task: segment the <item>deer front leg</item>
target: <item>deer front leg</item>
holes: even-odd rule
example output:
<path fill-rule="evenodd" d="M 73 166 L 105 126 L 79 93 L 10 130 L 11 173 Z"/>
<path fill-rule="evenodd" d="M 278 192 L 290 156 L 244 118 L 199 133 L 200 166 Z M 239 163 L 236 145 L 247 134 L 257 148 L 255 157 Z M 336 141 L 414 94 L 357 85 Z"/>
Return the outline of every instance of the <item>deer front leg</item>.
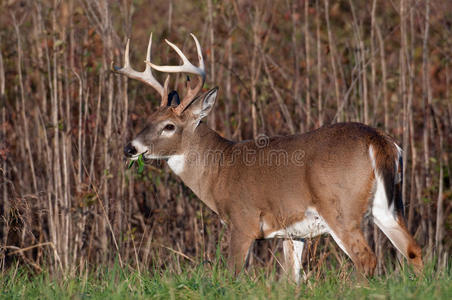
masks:
<path fill-rule="evenodd" d="M 228 265 L 229 269 L 233 274 L 237 275 L 244 267 L 246 263 L 248 256 L 250 247 L 254 239 L 250 234 L 247 234 L 241 231 L 236 229 L 232 229 L 231 233 L 229 249 Z"/>
<path fill-rule="evenodd" d="M 298 284 L 300 280 L 300 272 L 302 269 L 302 256 L 304 245 L 304 241 L 302 240 L 285 239 L 283 242 L 283 246 L 285 271 L 288 276 Z"/>

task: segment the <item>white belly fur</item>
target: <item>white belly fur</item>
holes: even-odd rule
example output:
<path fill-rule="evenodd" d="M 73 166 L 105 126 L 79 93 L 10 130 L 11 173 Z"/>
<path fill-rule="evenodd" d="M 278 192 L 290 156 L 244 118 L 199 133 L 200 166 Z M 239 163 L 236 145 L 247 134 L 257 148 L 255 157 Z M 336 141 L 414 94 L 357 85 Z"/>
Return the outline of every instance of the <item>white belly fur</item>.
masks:
<path fill-rule="evenodd" d="M 272 232 L 265 236 L 266 239 L 275 238 L 310 238 L 326 233 L 330 232 L 329 228 L 327 224 L 314 208 L 309 208 L 305 213 L 305 218 L 301 221 L 293 224 L 283 229 Z M 263 224 L 264 229 L 267 224 Z"/>

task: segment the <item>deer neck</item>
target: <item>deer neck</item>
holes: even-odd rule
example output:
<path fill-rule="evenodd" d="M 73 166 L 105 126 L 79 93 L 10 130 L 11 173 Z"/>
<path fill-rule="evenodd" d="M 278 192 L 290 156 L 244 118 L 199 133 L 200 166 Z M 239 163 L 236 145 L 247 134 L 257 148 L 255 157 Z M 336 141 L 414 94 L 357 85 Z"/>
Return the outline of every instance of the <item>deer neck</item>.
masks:
<path fill-rule="evenodd" d="M 213 199 L 212 190 L 210 187 L 212 182 L 217 180 L 218 175 L 221 171 L 221 162 L 224 158 L 228 148 L 229 148 L 235 143 L 223 138 L 213 130 L 208 127 L 205 123 L 201 123 L 190 137 L 184 142 L 184 151 L 182 154 L 174 155 L 168 159 L 168 164 L 172 171 L 181 178 L 185 185 L 189 187 L 208 207 L 217 212 L 217 206 Z"/>

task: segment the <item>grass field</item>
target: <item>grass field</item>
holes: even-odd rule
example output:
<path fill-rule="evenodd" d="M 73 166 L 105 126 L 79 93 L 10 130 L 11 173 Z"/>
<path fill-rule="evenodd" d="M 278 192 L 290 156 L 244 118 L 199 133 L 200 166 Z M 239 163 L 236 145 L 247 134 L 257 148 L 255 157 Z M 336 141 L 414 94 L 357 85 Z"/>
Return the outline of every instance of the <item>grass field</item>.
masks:
<path fill-rule="evenodd" d="M 308 299 L 452 299 L 452 274 L 450 264 L 444 272 L 435 271 L 434 266 L 426 266 L 423 276 L 416 278 L 407 271 L 394 272 L 388 275 L 374 277 L 365 282 L 354 279 L 353 270 L 341 270 L 331 269 L 323 271 L 322 278 L 316 280 L 312 278 L 298 286 L 284 279 L 277 279 L 276 274 L 261 274 L 247 275 L 243 274 L 237 277 L 230 276 L 224 267 L 200 265 L 195 267 L 186 265 L 181 272 L 155 270 L 147 272 L 139 272 L 135 270 L 126 270 L 115 266 L 108 268 L 99 268 L 95 271 L 87 273 L 81 276 L 53 277 L 46 272 L 36 275 L 32 275 L 24 269 L 17 269 L 11 268 L 9 272 L 1 276 L 0 283 L 0 298 L 5 299 L 142 299 L 150 298 L 167 299 L 289 299 L 297 298 Z"/>

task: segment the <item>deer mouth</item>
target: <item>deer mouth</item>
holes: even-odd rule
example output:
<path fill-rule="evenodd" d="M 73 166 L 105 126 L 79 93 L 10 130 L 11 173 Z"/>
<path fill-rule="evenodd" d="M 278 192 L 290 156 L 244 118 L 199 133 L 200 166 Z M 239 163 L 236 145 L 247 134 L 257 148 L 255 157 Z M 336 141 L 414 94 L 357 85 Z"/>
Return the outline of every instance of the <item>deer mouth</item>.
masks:
<path fill-rule="evenodd" d="M 147 150 L 143 152 L 132 156 L 128 158 L 133 161 L 134 161 L 138 160 L 140 156 L 142 157 L 143 161 L 146 161 L 150 159 L 146 158 L 145 154 L 149 151 Z"/>

